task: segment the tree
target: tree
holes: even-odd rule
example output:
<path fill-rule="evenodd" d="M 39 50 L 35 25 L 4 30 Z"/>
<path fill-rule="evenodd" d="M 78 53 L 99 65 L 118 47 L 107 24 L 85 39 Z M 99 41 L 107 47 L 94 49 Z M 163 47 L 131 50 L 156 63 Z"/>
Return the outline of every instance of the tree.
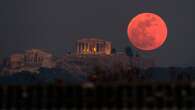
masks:
<path fill-rule="evenodd" d="M 111 53 L 114 54 L 117 52 L 115 48 L 112 48 Z"/>
<path fill-rule="evenodd" d="M 131 57 L 135 56 L 133 54 L 133 52 L 130 46 L 128 46 L 125 48 L 125 52 L 127 56 Z"/>

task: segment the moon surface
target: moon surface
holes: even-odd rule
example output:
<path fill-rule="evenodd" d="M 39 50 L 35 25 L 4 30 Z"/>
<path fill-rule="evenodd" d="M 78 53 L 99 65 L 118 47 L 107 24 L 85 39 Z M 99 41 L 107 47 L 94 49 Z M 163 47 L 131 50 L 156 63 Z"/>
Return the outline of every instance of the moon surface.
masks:
<path fill-rule="evenodd" d="M 163 19 L 159 16 L 155 14 L 151 13 L 141 13 L 134 17 L 130 22 L 128 26 L 128 30 L 127 31 L 129 40 L 133 45 L 134 46 L 139 49 L 143 51 L 151 51 L 156 49 L 162 46 L 164 43 L 167 37 L 167 28 L 166 24 Z"/>

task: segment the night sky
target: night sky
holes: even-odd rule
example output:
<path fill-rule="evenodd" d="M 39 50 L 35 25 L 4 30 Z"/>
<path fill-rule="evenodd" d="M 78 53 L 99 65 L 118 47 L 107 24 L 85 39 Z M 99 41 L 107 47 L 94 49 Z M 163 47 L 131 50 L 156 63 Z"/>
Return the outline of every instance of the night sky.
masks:
<path fill-rule="evenodd" d="M 118 50 L 123 50 L 126 45 L 132 45 L 128 42 L 127 31 L 127 27 L 130 20 L 139 13 L 144 12 L 152 12 L 158 14 L 165 20 L 168 27 L 168 38 L 166 42 L 162 47 L 155 51 L 147 53 L 141 52 L 139 53 L 144 57 L 156 59 L 156 64 L 160 66 L 195 66 L 195 16 L 194 12 L 195 8 L 195 0 L 0 0 L 0 59 L 4 58 L 14 52 L 22 52 L 27 49 L 34 48 L 39 48 L 48 50 L 58 56 L 62 56 L 67 51 L 72 51 L 76 40 L 85 37 L 89 38 L 90 37 L 102 38 L 106 40 L 112 41 L 114 47 Z"/>

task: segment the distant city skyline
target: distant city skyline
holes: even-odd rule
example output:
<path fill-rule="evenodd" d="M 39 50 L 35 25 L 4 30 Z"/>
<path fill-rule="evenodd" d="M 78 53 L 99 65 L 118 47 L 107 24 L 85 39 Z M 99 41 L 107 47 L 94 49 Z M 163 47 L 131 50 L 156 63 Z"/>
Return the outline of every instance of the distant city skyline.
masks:
<path fill-rule="evenodd" d="M 120 1 L 106 0 L 98 0 L 94 1 L 88 0 L 77 1 L 47 0 L 20 0 L 22 1 L 13 0 L 11 1 L 1 1 L 0 4 L 1 9 L 0 12 L 0 58 L 1 60 L 13 53 L 35 48 L 45 49 L 57 56 L 63 56 L 65 52 L 72 51 L 76 41 L 82 38 L 101 38 L 112 42 L 114 48 L 121 51 L 125 49 L 126 46 L 130 45 L 134 51 L 139 52 L 143 57 L 156 59 L 157 66 L 195 66 L 195 48 L 194 44 L 195 38 L 195 33 L 194 29 L 195 23 L 194 21 L 195 17 L 194 13 L 195 7 L 192 5 L 195 4 L 194 0 L 183 1 L 173 0 L 150 1 L 144 0 L 140 1 L 134 0 L 124 0 Z M 137 50 L 129 43 L 127 35 L 127 27 L 130 20 L 135 16 L 142 12 L 152 12 L 161 16 L 167 24 L 168 28 L 168 38 L 163 47 L 155 51 L 145 53 Z"/>

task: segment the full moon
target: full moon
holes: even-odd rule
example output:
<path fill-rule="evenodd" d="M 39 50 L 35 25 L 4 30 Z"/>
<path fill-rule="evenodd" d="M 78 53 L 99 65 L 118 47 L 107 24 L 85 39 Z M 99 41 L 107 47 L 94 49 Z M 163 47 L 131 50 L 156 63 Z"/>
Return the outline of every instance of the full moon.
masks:
<path fill-rule="evenodd" d="M 162 46 L 164 43 L 167 37 L 167 28 L 166 24 L 162 18 L 158 15 L 151 13 L 142 13 L 140 14 L 139 14 L 132 19 L 129 24 L 128 27 L 127 31 L 129 40 L 133 45 L 134 46 L 140 50 L 145 51 L 150 51 L 155 50 Z"/>

